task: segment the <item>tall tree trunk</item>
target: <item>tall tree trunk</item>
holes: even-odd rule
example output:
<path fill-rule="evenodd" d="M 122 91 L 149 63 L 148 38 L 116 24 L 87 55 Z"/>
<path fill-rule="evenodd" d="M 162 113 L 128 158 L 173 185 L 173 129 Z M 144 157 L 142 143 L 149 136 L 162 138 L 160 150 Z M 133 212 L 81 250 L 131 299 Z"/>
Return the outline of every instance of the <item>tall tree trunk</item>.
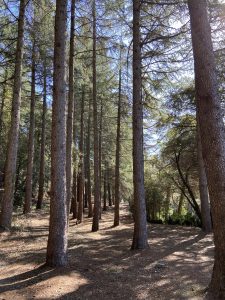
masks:
<path fill-rule="evenodd" d="M 120 55 L 120 61 L 119 80 L 119 86 L 118 95 L 119 93 L 118 102 L 118 106 L 117 125 L 117 129 L 116 148 L 116 155 L 115 174 L 115 203 L 114 222 L 114 226 L 118 226 L 120 222 L 119 220 L 120 200 L 120 139 L 121 131 L 120 133 L 121 121 L 121 85 L 122 79 L 121 60 L 121 53 Z"/>
<path fill-rule="evenodd" d="M 83 162 L 84 142 L 84 86 L 82 92 L 81 110 L 80 129 L 80 133 L 79 152 L 79 163 L 78 172 L 77 191 L 77 198 L 79 206 L 78 207 L 78 218 L 77 218 L 80 223 L 83 221 L 83 207 L 84 201 L 83 197 L 84 191 L 84 169 Z"/>
<path fill-rule="evenodd" d="M 108 194 L 108 199 L 109 207 L 113 206 L 112 205 L 111 190 L 110 182 L 109 179 L 109 175 L 108 178 L 107 186 Z"/>
<path fill-rule="evenodd" d="M 212 224 L 211 219 L 210 206 L 208 192 L 208 187 L 207 180 L 204 163 L 202 153 L 201 136 L 200 138 L 199 126 L 197 126 L 197 142 L 198 158 L 198 162 L 199 182 L 199 188 L 201 207 L 201 211 L 202 229 L 204 232 L 209 233 L 212 231 Z"/>
<path fill-rule="evenodd" d="M 102 99 L 101 97 L 100 109 L 100 113 L 99 136 L 99 197 L 100 201 L 99 206 L 99 219 L 101 219 L 102 207 L 102 126 L 103 110 L 103 106 Z"/>
<path fill-rule="evenodd" d="M 97 105 L 97 101 L 96 80 L 96 7 L 95 0 L 93 0 L 93 54 L 93 87 L 93 116 L 94 138 L 94 205 L 93 216 L 92 231 L 95 232 L 99 230 L 99 214 L 100 206 L 99 185 L 99 153 L 98 132 L 98 126 Z"/>
<path fill-rule="evenodd" d="M 5 167 L 4 186 L 4 193 L 1 205 L 0 226 L 4 228 L 10 228 L 11 226 L 13 207 L 13 198 L 15 183 L 16 163 L 17 159 L 18 143 L 19 130 L 20 116 L 21 92 L 22 70 L 23 51 L 24 37 L 24 30 L 25 8 L 26 0 L 21 0 L 20 3 L 19 15 L 18 24 L 18 33 L 15 63 L 14 79 L 13 92 L 12 107 L 11 114 L 11 124 L 8 139 Z"/>
<path fill-rule="evenodd" d="M 41 138 L 40 160 L 39 180 L 38 197 L 36 208 L 37 209 L 41 209 L 42 207 L 43 200 L 44 194 L 45 171 L 45 154 L 46 134 L 46 123 L 47 103 L 47 76 L 46 63 L 46 59 L 45 57 L 44 64 L 44 80 L 43 99 L 42 118 Z"/>
<path fill-rule="evenodd" d="M 88 218 L 94 217 L 93 216 L 92 208 L 91 189 L 91 178 L 90 161 L 90 139 L 91 121 L 91 99 L 90 97 L 89 104 L 88 120 L 88 124 L 87 141 L 87 147 L 86 151 L 87 163 L 86 161 L 87 167 L 87 189 L 88 207 Z"/>
<path fill-rule="evenodd" d="M 35 96 L 36 98 L 35 91 L 35 86 L 36 70 L 35 53 L 36 49 L 35 40 L 33 41 L 32 52 L 32 67 L 31 92 L 30 113 L 30 125 L 29 129 L 28 148 L 28 157 L 27 168 L 26 177 L 25 190 L 25 194 L 24 211 L 23 209 L 24 214 L 30 213 L 32 204 L 32 187 L 33 171 L 34 149 L 34 142 L 35 120 Z"/>
<path fill-rule="evenodd" d="M 195 83 L 196 91 L 197 117 L 199 124 L 202 147 L 202 153 L 206 171 L 212 215 L 215 249 L 215 259 L 212 277 L 208 292 L 208 299 L 225 299 L 225 200 L 225 190 L 224 186 L 225 170 L 225 129 L 223 121 L 223 115 L 217 89 L 217 81 L 215 63 L 211 35 L 211 30 L 208 19 L 207 12 L 207 5 L 205 0 L 188 0 L 189 9 L 191 20 L 191 28 L 195 69 Z"/>
<path fill-rule="evenodd" d="M 71 24 L 70 33 L 70 40 L 69 63 L 69 89 L 68 102 L 67 125 L 67 129 L 66 152 L 66 175 L 67 203 L 67 207 L 68 215 L 69 217 L 70 201 L 71 203 L 72 193 L 71 189 L 72 177 L 72 149 L 73 131 L 74 99 L 74 38 L 75 16 L 75 0 L 71 0 L 71 19 L 70 26 Z"/>
<path fill-rule="evenodd" d="M 132 249 L 143 249 L 148 247 L 147 234 L 146 207 L 145 199 L 144 180 L 144 168 L 143 145 L 143 106 L 141 92 L 141 61 L 140 28 L 140 12 L 141 0 L 134 0 L 133 3 L 133 173 L 134 195 L 134 231 L 133 238 Z"/>
<path fill-rule="evenodd" d="M 55 32 L 54 57 L 53 93 L 52 127 L 51 146 L 51 192 L 50 215 L 50 220 L 46 263 L 50 266 L 65 266 L 67 263 L 67 231 L 68 225 L 66 198 L 66 118 L 66 90 L 65 73 L 66 51 L 66 37 L 67 15 L 67 0 L 56 0 Z"/>

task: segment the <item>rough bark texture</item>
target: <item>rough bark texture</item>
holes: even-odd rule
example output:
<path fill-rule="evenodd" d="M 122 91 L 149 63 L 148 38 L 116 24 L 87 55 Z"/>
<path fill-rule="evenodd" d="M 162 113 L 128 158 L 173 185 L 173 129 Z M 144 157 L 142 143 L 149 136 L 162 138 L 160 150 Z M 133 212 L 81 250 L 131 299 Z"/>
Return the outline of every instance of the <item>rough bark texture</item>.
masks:
<path fill-rule="evenodd" d="M 67 1 L 63 0 L 56 0 L 55 32 L 54 55 L 53 95 L 52 125 L 51 148 L 51 192 L 50 215 L 49 235 L 48 240 L 46 264 L 50 266 L 65 266 L 67 263 L 67 216 L 66 193 L 66 118 L 65 114 L 66 110 L 66 91 L 65 72 L 66 50 L 66 36 L 67 14 Z"/>
<path fill-rule="evenodd" d="M 198 162 L 199 182 L 199 188 L 201 207 L 201 211 L 202 229 L 204 232 L 209 233 L 212 231 L 212 224 L 211 219 L 210 206 L 208 192 L 208 187 L 206 174 L 205 169 L 205 167 L 202 154 L 202 148 L 199 128 L 197 125 L 197 142 L 198 158 Z"/>
<path fill-rule="evenodd" d="M 225 185 L 224 181 L 225 175 L 225 130 L 223 120 L 223 116 L 219 98 L 217 94 L 217 82 L 214 57 L 211 36 L 211 31 L 207 14 L 206 0 L 189 0 L 188 2 L 191 21 L 191 28 L 195 69 L 196 103 L 197 101 L 197 116 L 199 123 L 203 157 L 206 171 L 212 215 L 215 249 L 215 259 L 212 277 L 208 292 L 208 299 L 225 299 L 225 200 Z"/>
<path fill-rule="evenodd" d="M 35 120 L 35 96 L 36 98 L 35 91 L 35 81 L 36 73 L 35 50 L 36 52 L 35 45 L 35 41 L 33 41 L 32 54 L 32 60 L 31 91 L 30 113 L 30 123 L 28 141 L 28 151 L 27 170 L 26 174 L 25 193 L 24 209 L 23 211 L 25 215 L 31 211 L 32 201 L 32 187 L 33 171 L 34 149 L 34 142 Z"/>
<path fill-rule="evenodd" d="M 120 221 L 119 220 L 119 216 L 120 192 L 120 138 L 121 132 L 120 134 L 121 120 L 121 84 L 122 76 L 121 67 L 120 65 L 119 76 L 119 87 L 118 94 L 119 92 L 118 102 L 118 106 L 117 125 L 117 129 L 116 148 L 116 155 L 115 174 L 115 202 L 114 221 L 114 226 L 118 226 Z"/>
<path fill-rule="evenodd" d="M 22 70 L 23 51 L 24 37 L 24 30 L 25 8 L 26 0 L 21 0 L 20 3 L 19 15 L 18 24 L 18 32 L 16 52 L 14 77 L 13 94 L 11 116 L 11 123 L 9 133 L 7 149 L 6 158 L 5 168 L 4 185 L 4 191 L 3 198 L 1 204 L 0 226 L 4 228 L 10 228 L 11 226 L 13 206 L 13 198 L 15 182 L 16 166 L 18 146 L 19 127 L 20 117 L 21 90 Z"/>
<path fill-rule="evenodd" d="M 140 12 L 141 0 L 134 0 L 133 3 L 133 173 L 134 195 L 134 231 L 133 238 L 132 249 L 143 249 L 148 247 L 147 235 L 146 206 L 145 200 L 144 179 L 144 168 L 143 145 L 143 106 L 141 94 L 141 58 L 140 35 Z"/>
<path fill-rule="evenodd" d="M 45 172 L 45 154 L 46 134 L 46 123 L 47 103 L 47 74 L 46 65 L 46 61 L 45 59 L 44 66 L 44 82 L 43 99 L 42 118 L 41 140 L 40 159 L 39 181 L 38 198 L 36 208 L 41 210 L 43 201 L 44 194 L 44 190 Z"/>
<path fill-rule="evenodd" d="M 88 121 L 88 128 L 87 137 L 86 156 L 87 160 L 86 164 L 87 170 L 87 188 L 88 212 L 88 216 L 89 218 L 93 217 L 92 205 L 91 192 L 91 181 L 90 164 L 90 141 L 91 117 L 91 99 L 90 97 L 89 104 Z"/>
<path fill-rule="evenodd" d="M 93 0 L 93 63 L 93 96 L 93 116 L 94 138 L 94 201 L 93 218 L 92 231 L 94 232 L 99 230 L 99 214 L 100 207 L 99 186 L 99 153 L 98 132 L 98 124 L 97 107 L 97 103 L 96 82 L 96 9 L 95 0 Z"/>
<path fill-rule="evenodd" d="M 71 21 L 70 26 L 71 24 L 70 33 L 70 40 L 69 63 L 69 88 L 68 101 L 67 124 L 67 129 L 66 152 L 66 180 L 67 188 L 66 186 L 67 192 L 67 208 L 68 214 L 69 216 L 70 201 L 71 203 L 72 193 L 71 187 L 72 183 L 72 149 L 73 131 L 74 99 L 74 38 L 75 16 L 75 0 L 71 0 Z"/>
<path fill-rule="evenodd" d="M 84 192 L 84 169 L 83 162 L 84 142 L 84 86 L 83 89 L 82 93 L 81 110 L 80 129 L 79 154 L 79 161 L 77 187 L 77 192 L 78 210 L 78 218 L 77 218 L 80 223 L 83 221 L 83 212 L 84 196 L 83 198 Z"/>

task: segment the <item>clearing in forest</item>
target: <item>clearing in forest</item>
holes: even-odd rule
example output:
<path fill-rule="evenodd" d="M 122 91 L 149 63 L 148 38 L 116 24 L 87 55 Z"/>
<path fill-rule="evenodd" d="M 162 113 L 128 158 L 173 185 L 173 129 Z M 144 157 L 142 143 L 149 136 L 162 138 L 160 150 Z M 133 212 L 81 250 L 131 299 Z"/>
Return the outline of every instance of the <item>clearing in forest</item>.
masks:
<path fill-rule="evenodd" d="M 106 213 L 103 213 L 99 232 L 91 233 L 91 219 L 85 218 L 83 224 L 76 225 L 74 221 L 70 221 L 69 242 L 69 259 L 70 263 L 68 268 L 54 269 L 42 266 L 45 260 L 48 231 L 48 215 L 44 213 L 33 213 L 27 219 L 20 217 L 17 222 L 18 229 L 10 233 L 1 233 L 0 264 L 1 268 L 0 279 L 0 299 L 12 300 L 31 299 L 108 299 L 189 299 L 203 299 L 205 286 L 209 283 L 213 262 L 213 244 L 211 235 L 204 235 L 200 229 L 165 225 L 149 225 L 149 249 L 142 251 L 130 251 L 133 229 L 132 220 L 128 212 L 127 206 L 123 205 L 121 212 L 121 226 L 112 229 L 113 219 L 113 210 L 109 209 Z"/>

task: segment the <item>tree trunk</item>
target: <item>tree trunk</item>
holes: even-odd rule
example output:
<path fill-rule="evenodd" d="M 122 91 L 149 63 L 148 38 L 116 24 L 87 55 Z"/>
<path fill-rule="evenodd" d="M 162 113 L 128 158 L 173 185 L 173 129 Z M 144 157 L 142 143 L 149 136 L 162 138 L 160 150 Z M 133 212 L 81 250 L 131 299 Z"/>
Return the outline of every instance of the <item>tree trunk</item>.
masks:
<path fill-rule="evenodd" d="M 87 189 L 88 207 L 88 218 L 94 217 L 93 216 L 92 208 L 91 189 L 91 173 L 90 166 L 90 138 L 91 120 L 91 99 L 90 97 L 89 104 L 88 120 L 88 124 L 87 141 L 87 147 L 86 151 L 87 163 L 86 161 L 87 167 Z"/>
<path fill-rule="evenodd" d="M 184 196 L 183 192 L 181 192 L 179 200 L 177 212 L 179 216 L 181 216 L 183 205 L 184 200 Z"/>
<path fill-rule="evenodd" d="M 197 142 L 198 158 L 198 162 L 199 182 L 199 188 L 201 207 L 201 208 L 202 230 L 207 233 L 210 233 L 212 230 L 212 224 L 211 219 L 210 206 L 208 192 L 208 187 L 207 180 L 204 163 L 202 153 L 201 139 L 200 136 L 199 127 L 197 124 Z"/>
<path fill-rule="evenodd" d="M 47 76 L 46 63 L 46 59 L 45 57 L 44 66 L 44 86 L 43 99 L 42 118 L 41 140 L 40 159 L 39 181 L 38 198 L 36 209 L 41 209 L 42 207 L 43 200 L 44 194 L 45 171 L 45 154 L 46 134 L 46 123 L 47 103 Z"/>
<path fill-rule="evenodd" d="M 66 51 L 66 38 L 67 16 L 67 1 L 63 0 L 56 0 L 55 32 L 54 57 L 53 93 L 52 118 L 51 154 L 51 193 L 50 214 L 49 235 L 48 240 L 46 264 L 54 267 L 65 266 L 67 263 L 67 231 L 68 225 L 66 195 L 66 114 L 66 90 L 65 73 Z"/>
<path fill-rule="evenodd" d="M 197 117 L 199 121 L 200 132 L 202 147 L 202 153 L 206 171 L 211 207 L 213 225 L 215 249 L 215 259 L 212 277 L 208 292 L 208 299 L 225 299 L 225 200 L 225 191 L 224 187 L 225 169 L 225 129 L 223 121 L 223 114 L 219 98 L 217 92 L 217 83 L 216 72 L 213 49 L 211 37 L 211 30 L 208 19 L 207 13 L 206 0 L 188 0 L 189 9 L 191 20 L 191 28 L 195 69 L 195 83 L 196 91 Z"/>
<path fill-rule="evenodd" d="M 3 85 L 2 96 L 1 106 L 0 111 L 0 137 L 2 134 L 3 118 L 5 103 L 6 94 L 7 88 L 7 83 L 8 73 L 7 69 L 5 70 L 4 79 L 5 81 Z"/>
<path fill-rule="evenodd" d="M 73 130 L 73 126 L 74 104 L 74 38 L 75 16 L 75 0 L 71 0 L 71 18 L 70 27 L 71 25 L 70 32 L 70 40 L 69 63 L 69 90 L 68 101 L 67 124 L 67 129 L 66 152 L 66 175 L 67 203 L 67 207 L 68 215 L 69 217 L 70 201 L 71 203 L 72 193 L 71 189 L 72 177 L 72 150 Z"/>
<path fill-rule="evenodd" d="M 112 205 L 111 190 L 110 182 L 109 181 L 109 176 L 108 179 L 107 187 L 108 191 L 108 199 L 109 207 L 113 206 Z"/>
<path fill-rule="evenodd" d="M 9 132 L 7 149 L 5 166 L 4 187 L 4 193 L 1 205 L 0 226 L 4 228 L 10 228 L 11 226 L 13 207 L 13 198 L 15 183 L 16 163 L 17 159 L 18 143 L 19 130 L 20 116 L 21 92 L 22 70 L 23 51 L 24 39 L 24 30 L 25 8 L 26 0 L 20 0 L 20 4 L 18 24 L 18 34 L 16 52 L 14 77 L 13 94 L 11 116 L 11 124 Z"/>
<path fill-rule="evenodd" d="M 99 187 L 99 153 L 98 132 L 98 126 L 97 105 L 97 101 L 96 80 L 96 7 L 95 0 L 93 0 L 93 63 L 93 116 L 94 138 L 94 205 L 93 216 L 92 231 L 95 232 L 99 230 L 99 214 L 100 206 Z"/>
<path fill-rule="evenodd" d="M 33 170 L 34 148 L 34 142 L 35 120 L 35 96 L 36 98 L 35 91 L 35 83 L 36 71 L 35 52 L 36 50 L 35 41 L 33 41 L 32 54 L 32 69 L 31 92 L 30 113 L 30 125 L 29 129 L 28 148 L 28 154 L 27 171 L 26 176 L 25 193 L 25 197 L 24 208 L 23 213 L 26 214 L 31 212 L 32 200 L 32 188 Z"/>
<path fill-rule="evenodd" d="M 120 61 L 119 80 L 119 88 L 118 92 L 119 92 L 118 102 L 118 106 L 117 125 L 117 129 L 116 148 L 116 155 L 115 174 L 115 201 L 114 222 L 114 226 L 118 226 L 120 222 L 119 218 L 120 202 L 120 138 L 121 132 L 120 134 L 121 120 L 121 83 L 122 79 L 121 60 L 121 53 L 120 55 Z"/>
<path fill-rule="evenodd" d="M 107 209 L 107 174 L 105 169 L 104 174 L 104 188 L 103 203 L 103 211 L 106 211 Z"/>
<path fill-rule="evenodd" d="M 84 97 L 84 86 L 83 88 L 82 94 L 81 109 L 80 129 L 80 133 L 79 152 L 79 163 L 78 172 L 77 191 L 78 209 L 78 221 L 81 223 L 83 220 L 83 207 L 84 201 L 83 197 L 84 191 L 84 168 L 83 164 L 84 140 Z"/>
<path fill-rule="evenodd" d="M 140 12 L 141 0 L 134 0 L 133 3 L 133 173 L 134 195 L 134 231 L 133 238 L 132 249 L 144 249 L 148 247 L 147 234 L 146 207 L 145 199 L 144 180 L 144 168 L 143 145 L 143 106 L 141 92 L 141 57 L 140 34 Z"/>
<path fill-rule="evenodd" d="M 75 219 L 77 219 L 77 215 L 78 211 L 77 206 L 77 175 L 76 168 L 74 165 L 73 176 L 73 186 L 72 195 L 73 193 L 72 199 L 72 203 L 71 208 L 73 216 L 72 218 Z"/>
<path fill-rule="evenodd" d="M 169 216 L 170 200 L 171 194 L 171 189 L 168 185 L 167 190 L 166 196 L 165 211 L 165 220 L 167 223 Z"/>
<path fill-rule="evenodd" d="M 99 136 L 99 197 L 100 201 L 99 206 L 99 219 L 101 219 L 102 205 L 102 171 L 101 173 L 102 165 L 102 126 L 103 108 L 102 99 L 101 97 L 100 109 L 100 113 Z"/>

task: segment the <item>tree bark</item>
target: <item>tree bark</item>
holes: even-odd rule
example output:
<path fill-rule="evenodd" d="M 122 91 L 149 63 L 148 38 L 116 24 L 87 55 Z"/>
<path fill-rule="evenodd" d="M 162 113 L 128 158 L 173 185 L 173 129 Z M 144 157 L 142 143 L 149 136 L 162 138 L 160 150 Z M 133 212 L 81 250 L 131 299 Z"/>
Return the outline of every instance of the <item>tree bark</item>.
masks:
<path fill-rule="evenodd" d="M 99 197 L 100 201 L 99 206 L 99 219 L 101 219 L 102 207 L 102 124 L 103 110 L 103 106 L 102 99 L 101 97 L 100 110 L 99 133 Z"/>
<path fill-rule="evenodd" d="M 213 225 L 215 249 L 215 259 L 212 277 L 208 292 L 208 299 L 225 299 L 225 200 L 225 188 L 224 184 L 225 172 L 225 129 L 223 121 L 223 114 L 220 101 L 218 96 L 216 70 L 211 35 L 211 30 L 208 19 L 207 12 L 207 5 L 205 0 L 188 0 L 189 9 L 191 21 L 191 29 L 195 70 L 195 82 L 197 110 L 197 117 L 199 124 L 202 147 L 202 153 L 204 161 L 207 178 L 211 208 Z"/>
<path fill-rule="evenodd" d="M 36 49 L 35 40 L 33 41 L 32 52 L 32 67 L 31 92 L 30 113 L 30 125 L 29 129 L 28 146 L 28 154 L 27 169 L 26 176 L 25 191 L 25 195 L 24 208 L 23 213 L 26 214 L 31 212 L 32 200 L 32 187 L 33 171 L 34 149 L 34 142 L 35 120 L 35 104 L 36 100 L 35 89 L 36 69 L 35 54 Z"/>
<path fill-rule="evenodd" d="M 147 234 L 146 207 L 145 199 L 144 178 L 144 168 L 143 145 L 143 106 L 141 92 L 141 67 L 140 24 L 140 12 L 141 0 L 134 0 L 133 3 L 133 173 L 134 195 L 134 229 L 133 238 L 132 249 L 144 249 L 148 247 Z"/>
<path fill-rule="evenodd" d="M 43 99 L 42 118 L 41 140 L 40 159 L 39 181 L 38 195 L 37 206 L 36 204 L 36 209 L 41 209 L 42 207 L 43 200 L 44 194 L 45 171 L 45 154 L 46 134 L 46 123 L 47 103 L 47 76 L 46 63 L 46 59 L 45 57 L 44 64 L 44 80 Z"/>
<path fill-rule="evenodd" d="M 88 120 L 88 124 L 87 141 L 87 147 L 86 151 L 87 163 L 86 161 L 87 167 L 87 189 L 88 207 L 88 218 L 94 217 L 93 216 L 92 206 L 91 191 L 91 181 L 90 158 L 90 139 L 91 121 L 91 99 L 90 97 L 89 103 Z"/>
<path fill-rule="evenodd" d="M 66 180 L 67 188 L 66 186 L 67 192 L 67 209 L 68 215 L 69 217 L 70 201 L 71 203 L 72 193 L 71 189 L 72 183 L 72 152 L 73 130 L 73 126 L 74 104 L 74 43 L 75 11 L 75 0 L 71 0 L 71 6 L 70 39 L 69 62 L 69 88 L 68 101 L 67 124 L 67 129 L 66 152 Z"/>
<path fill-rule="evenodd" d="M 77 218 L 80 223 L 83 221 L 83 208 L 84 200 L 83 196 L 84 192 L 84 168 L 83 164 L 84 140 L 84 96 L 84 86 L 82 92 L 81 110 L 80 129 L 80 133 L 79 152 L 79 163 L 78 172 L 77 191 L 78 209 L 78 218 Z"/>
<path fill-rule="evenodd" d="M 207 180 L 204 163 L 202 153 L 201 137 L 200 136 L 199 127 L 197 124 L 197 142 L 198 158 L 198 162 L 199 182 L 199 188 L 201 207 L 201 211 L 202 229 L 204 232 L 209 233 L 212 231 L 212 224 L 211 219 L 210 206 L 208 192 L 208 187 Z"/>
<path fill-rule="evenodd" d="M 121 132 L 120 134 L 121 122 L 121 85 L 122 79 L 121 60 L 121 53 L 120 56 L 120 64 L 119 77 L 118 104 L 117 126 L 117 130 L 116 147 L 116 155 L 115 174 L 115 199 L 114 218 L 114 225 L 115 227 L 119 225 L 120 221 L 119 213 L 120 209 L 120 138 Z"/>
<path fill-rule="evenodd" d="M 46 264 L 53 267 L 65 266 L 67 263 L 67 231 L 68 225 L 66 195 L 66 114 L 66 90 L 65 73 L 66 51 L 66 38 L 67 16 L 67 1 L 63 0 L 56 0 L 55 32 L 54 57 L 53 93 L 52 127 L 51 144 L 51 192 L 50 215 L 50 220 Z"/>
<path fill-rule="evenodd" d="M 104 187 L 103 202 L 103 211 L 106 211 L 107 209 L 107 173 L 105 169 L 104 174 Z"/>
<path fill-rule="evenodd" d="M 93 87 L 93 116 L 94 138 L 94 203 L 93 216 L 92 231 L 95 232 L 99 230 L 99 217 L 100 205 L 99 184 L 99 153 L 98 132 L 98 126 L 97 105 L 97 101 L 96 80 L 96 7 L 95 0 L 93 0 L 93 54 Z"/>
<path fill-rule="evenodd" d="M 15 185 L 15 179 L 18 145 L 20 115 L 21 93 L 22 69 L 23 52 L 24 38 L 24 25 L 26 0 L 20 0 L 20 4 L 18 24 L 18 32 L 16 52 L 14 77 L 13 94 L 11 116 L 11 123 L 9 133 L 7 149 L 5 166 L 4 187 L 4 191 L 3 198 L 1 204 L 0 226 L 4 228 L 10 228 L 11 226 L 13 207 L 13 197 Z"/>

